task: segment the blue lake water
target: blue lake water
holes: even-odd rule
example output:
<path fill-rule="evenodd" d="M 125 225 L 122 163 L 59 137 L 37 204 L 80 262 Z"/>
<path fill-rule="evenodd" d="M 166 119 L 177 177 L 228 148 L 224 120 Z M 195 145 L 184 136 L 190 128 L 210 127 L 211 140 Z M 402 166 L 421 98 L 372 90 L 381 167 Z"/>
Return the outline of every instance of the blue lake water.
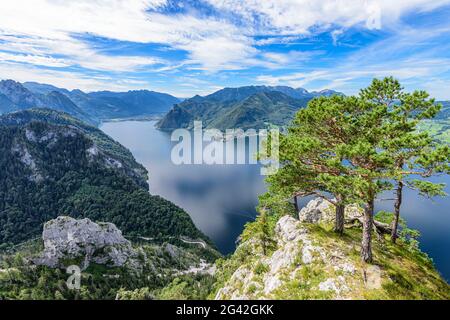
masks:
<path fill-rule="evenodd" d="M 226 254 L 235 250 L 235 241 L 242 231 L 245 223 L 253 220 L 256 214 L 257 196 L 265 192 L 264 177 L 260 175 L 260 168 L 256 165 L 174 165 L 171 160 L 171 150 L 176 143 L 170 141 L 170 134 L 155 129 L 153 121 L 144 122 L 137 121 L 103 123 L 100 129 L 131 150 L 136 159 L 148 169 L 150 178 L 150 193 L 162 196 L 183 208 L 189 213 L 197 227 L 213 240 L 221 252 Z M 416 192 L 407 189 L 402 207 L 402 214 L 410 227 L 420 230 L 422 236 L 420 240 L 422 250 L 428 253 L 433 259 L 438 269 L 448 281 L 450 276 L 450 197 L 431 200 L 418 197 Z M 392 201 L 377 201 L 377 210 L 392 210 Z M 450 176 L 437 177 L 433 181 L 450 183 Z M 450 188 L 447 184 L 446 192 L 450 194 Z"/>

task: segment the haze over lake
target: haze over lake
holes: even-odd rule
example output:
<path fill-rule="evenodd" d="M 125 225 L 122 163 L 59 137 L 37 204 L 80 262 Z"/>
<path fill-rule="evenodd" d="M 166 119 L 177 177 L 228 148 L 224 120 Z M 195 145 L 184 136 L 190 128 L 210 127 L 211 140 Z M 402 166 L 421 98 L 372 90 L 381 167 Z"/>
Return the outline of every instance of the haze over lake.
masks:
<path fill-rule="evenodd" d="M 264 177 L 260 175 L 259 165 L 174 165 L 171 160 L 171 150 L 175 143 L 170 141 L 170 134 L 154 128 L 155 121 L 124 121 L 103 123 L 100 129 L 132 151 L 137 161 L 143 164 L 149 171 L 150 193 L 162 196 L 183 208 L 188 212 L 199 229 L 212 239 L 223 254 L 231 253 L 235 248 L 235 241 L 241 233 L 245 223 L 253 220 L 256 214 L 257 196 L 265 192 Z M 450 280 L 450 257 L 449 253 L 450 243 L 450 198 L 437 198 L 432 201 L 417 196 L 416 192 L 407 189 L 402 207 L 402 212 L 410 227 L 420 229 L 422 236 L 420 240 L 421 248 L 433 258 L 438 269 L 446 279 Z M 388 201 L 377 201 L 377 210 L 392 210 L 392 203 Z M 450 176 L 433 178 L 433 182 L 447 182 L 446 192 L 450 194 Z M 382 198 L 392 198 L 388 194 Z"/>

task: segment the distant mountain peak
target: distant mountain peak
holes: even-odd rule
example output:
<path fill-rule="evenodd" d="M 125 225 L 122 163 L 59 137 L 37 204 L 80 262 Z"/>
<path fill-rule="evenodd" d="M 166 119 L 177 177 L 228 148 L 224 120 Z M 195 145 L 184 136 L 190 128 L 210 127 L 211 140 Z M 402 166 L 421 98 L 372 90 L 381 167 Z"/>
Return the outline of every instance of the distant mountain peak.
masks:
<path fill-rule="evenodd" d="M 334 90 L 328 89 L 322 89 L 324 90 L 310 92 L 314 95 L 317 96 L 324 96 L 341 95 L 345 95 L 342 93 Z"/>
<path fill-rule="evenodd" d="M 21 83 L 11 79 L 3 79 L 5 80 L 0 80 L 0 84 L 5 85 L 18 85 L 16 86 L 20 85 L 21 87 Z"/>
<path fill-rule="evenodd" d="M 6 92 L 11 93 L 13 90 L 21 92 L 25 92 L 29 91 L 20 83 L 10 79 L 5 79 L 7 80 L 1 80 L 0 83 L 0 92 Z"/>
<path fill-rule="evenodd" d="M 319 92 L 310 92 L 303 88 L 294 88 L 287 86 L 275 86 L 255 85 L 233 88 L 227 87 L 210 94 L 203 97 L 197 95 L 178 104 L 158 123 L 158 127 L 165 130 L 170 130 L 176 128 L 192 128 L 193 121 L 197 119 L 203 121 L 206 127 L 222 129 L 235 128 L 263 128 L 271 125 L 284 126 L 288 124 L 292 119 L 294 115 L 300 108 L 305 107 L 309 100 L 317 96 L 339 94 L 334 91 L 330 90 Z"/>
<path fill-rule="evenodd" d="M 24 82 L 22 85 L 29 90 L 34 93 L 41 94 L 47 94 L 53 91 L 59 92 L 68 93 L 69 91 L 65 89 L 59 88 L 55 86 L 47 84 L 43 84 L 36 82 Z"/>
<path fill-rule="evenodd" d="M 181 100 L 168 94 L 143 89 L 139 90 L 132 90 L 125 92 L 102 91 L 86 93 L 78 89 L 69 90 L 51 85 L 31 81 L 23 83 L 8 79 L 0 81 L 0 114 L 20 110 L 39 107 L 40 108 L 48 108 L 63 111 L 92 124 L 97 124 L 104 119 L 115 119 L 148 116 L 156 114 L 166 113 L 175 104 L 181 102 Z"/>

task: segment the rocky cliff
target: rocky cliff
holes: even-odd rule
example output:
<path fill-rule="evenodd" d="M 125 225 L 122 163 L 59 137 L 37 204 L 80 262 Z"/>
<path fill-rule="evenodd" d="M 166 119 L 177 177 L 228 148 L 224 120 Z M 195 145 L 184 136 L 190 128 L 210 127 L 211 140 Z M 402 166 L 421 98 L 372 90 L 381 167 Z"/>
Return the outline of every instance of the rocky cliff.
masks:
<path fill-rule="evenodd" d="M 332 221 L 335 213 L 334 208 L 326 201 L 315 199 L 300 211 L 299 217 L 283 216 L 272 226 L 272 246 L 264 252 L 260 239 L 251 232 L 244 232 L 243 240 L 232 257 L 218 263 L 217 282 L 217 289 L 211 297 L 217 299 L 450 299 L 450 287 L 435 270 L 430 259 L 416 248 L 412 248 L 406 243 L 393 245 L 386 239 L 377 238 L 374 242 L 374 263 L 370 265 L 362 263 L 359 257 L 360 236 L 361 232 L 358 226 L 346 229 L 344 237 L 339 236 L 332 231 Z M 361 209 L 356 206 L 348 206 L 346 210 L 346 219 L 358 217 Z M 253 227 L 249 224 L 248 230 Z"/>
<path fill-rule="evenodd" d="M 33 109 L 0 116 L 0 166 L 2 170 L 0 177 L 0 184 L 5 192 L 0 192 L 0 244 L 20 243 L 35 237 L 41 233 L 43 224 L 59 215 L 64 215 L 76 218 L 89 218 L 95 221 L 104 221 L 113 222 L 120 230 L 129 235 L 167 240 L 181 236 L 209 241 L 196 227 L 187 213 L 172 203 L 158 196 L 149 195 L 147 171 L 141 164 L 137 163 L 130 151 L 96 128 L 85 124 L 67 114 L 47 109 Z"/>
<path fill-rule="evenodd" d="M 82 262 L 82 269 L 86 269 L 91 262 L 117 267 L 128 266 L 137 267 L 139 263 L 137 260 L 138 252 L 132 248 L 130 241 L 124 238 L 120 230 L 112 223 L 95 223 L 88 219 L 77 220 L 66 216 L 61 216 L 46 223 L 43 230 L 42 239 L 44 243 L 44 250 L 41 256 L 33 261 L 39 265 L 45 265 L 49 267 L 65 267 L 64 262 L 70 260 Z"/>
<path fill-rule="evenodd" d="M 7 299 L 73 299 L 77 300 L 84 299 L 204 299 L 210 292 L 215 270 L 213 263 L 220 254 L 208 245 L 202 246 L 197 242 L 187 243 L 173 238 L 173 243 L 161 243 L 145 237 L 132 237 L 131 243 L 113 223 L 95 222 L 88 219 L 74 219 L 63 215 L 45 223 L 42 234 L 42 239 L 33 239 L 4 251 L 0 250 L 0 300 Z M 79 289 L 69 286 L 70 274 L 79 268 Z"/>

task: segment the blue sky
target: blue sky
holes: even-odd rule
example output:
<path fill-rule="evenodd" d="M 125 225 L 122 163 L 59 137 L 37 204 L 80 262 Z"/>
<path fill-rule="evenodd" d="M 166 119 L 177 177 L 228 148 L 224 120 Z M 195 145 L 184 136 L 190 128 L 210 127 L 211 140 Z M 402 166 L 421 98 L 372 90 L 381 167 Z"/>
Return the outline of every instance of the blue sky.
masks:
<path fill-rule="evenodd" d="M 142 0 L 85 0 L 71 1 L 49 0 L 1 0 L 0 5 L 0 79 L 12 78 L 18 81 L 37 81 L 71 89 L 78 88 L 87 91 L 145 89 L 166 92 L 182 97 L 211 93 L 221 88 L 248 85 L 286 85 L 314 90 L 328 88 L 352 94 L 368 84 L 372 78 L 392 75 L 398 78 L 408 90 L 425 89 L 438 99 L 450 99 L 450 0 L 397 0 L 204 0 L 200 1 Z"/>

